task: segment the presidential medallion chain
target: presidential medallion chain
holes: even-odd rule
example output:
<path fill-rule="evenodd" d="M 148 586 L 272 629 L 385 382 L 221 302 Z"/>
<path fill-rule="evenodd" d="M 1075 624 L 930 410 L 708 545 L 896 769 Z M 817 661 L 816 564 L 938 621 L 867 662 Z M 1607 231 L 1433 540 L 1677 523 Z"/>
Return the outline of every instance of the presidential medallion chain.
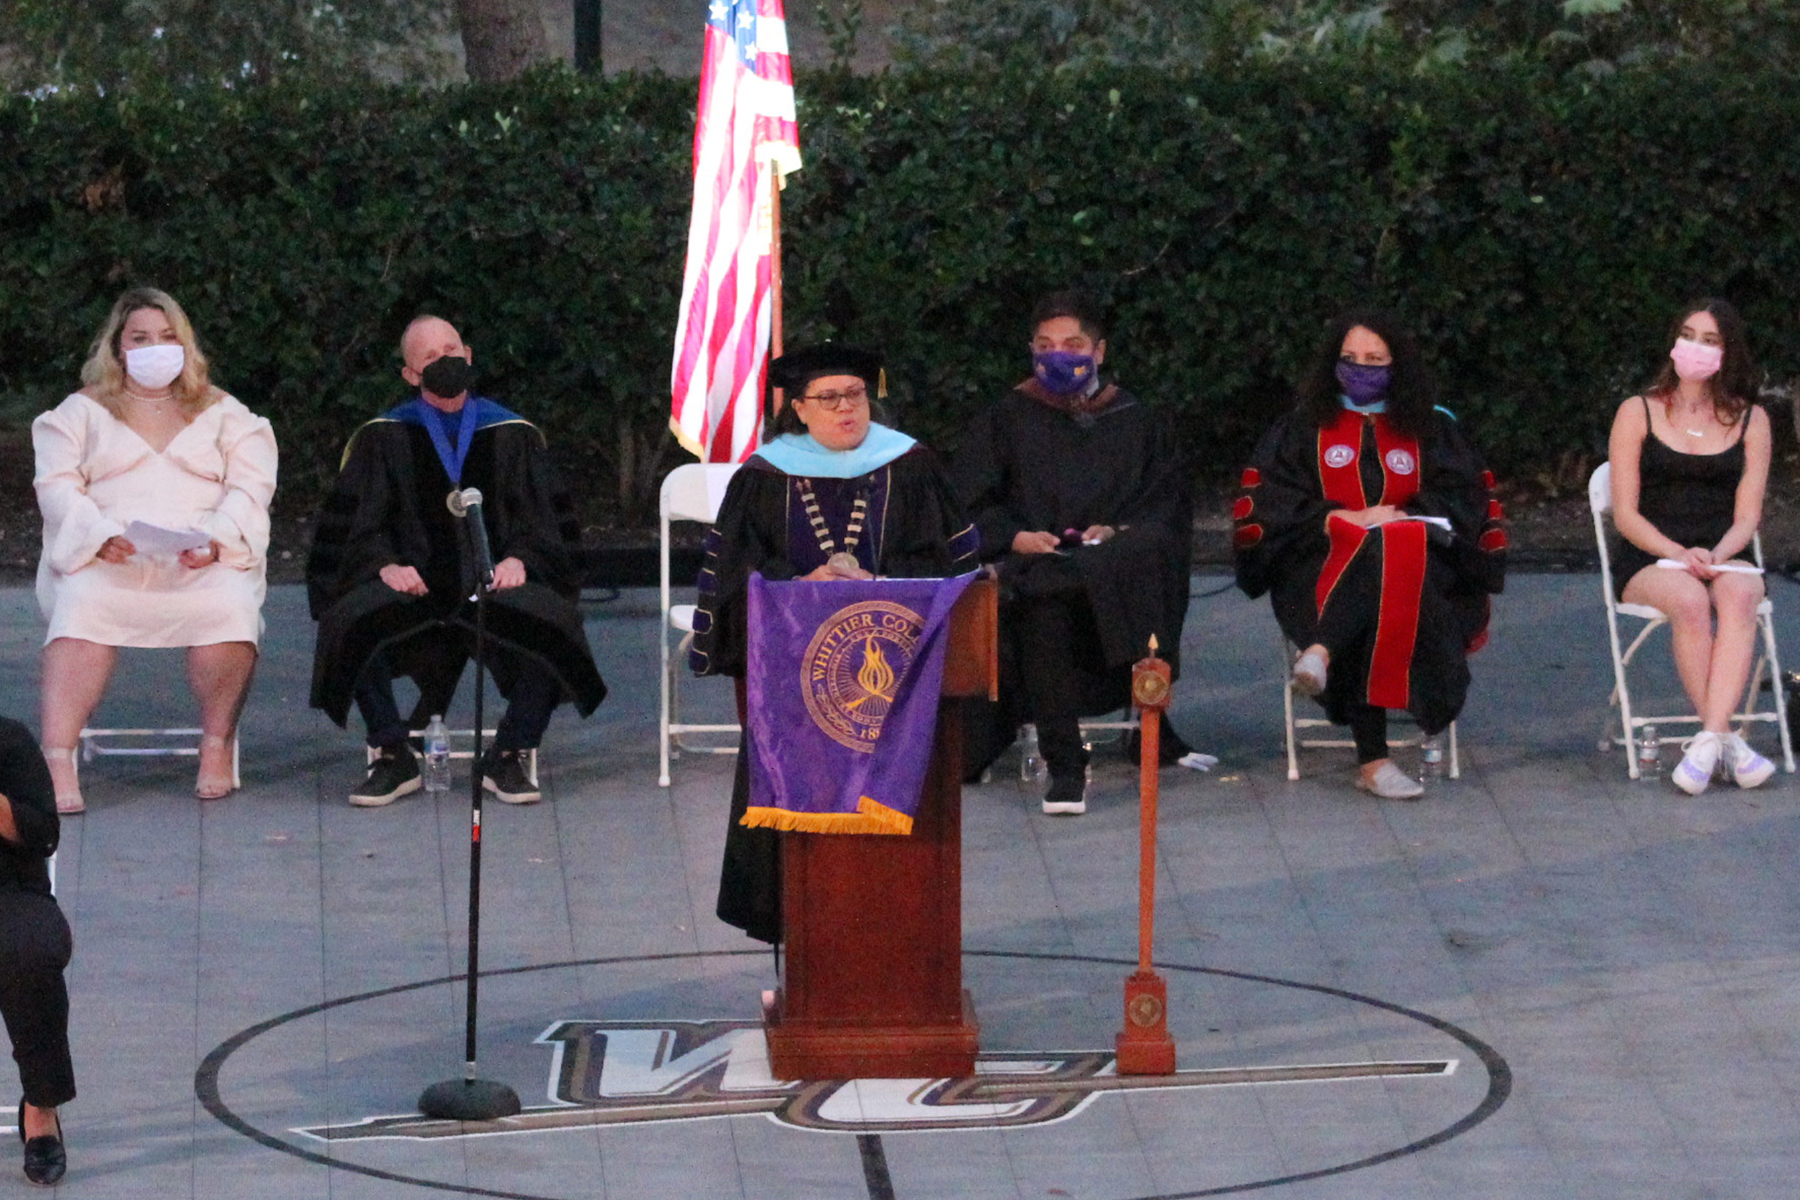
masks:
<path fill-rule="evenodd" d="M 820 549 L 829 561 L 838 557 L 837 545 L 823 516 L 810 479 L 803 479 L 800 485 L 802 503 Z M 854 553 L 859 543 L 866 518 L 868 499 L 866 491 L 859 491 L 854 501 L 851 514 L 844 535 L 844 549 L 841 553 L 854 561 Z"/>

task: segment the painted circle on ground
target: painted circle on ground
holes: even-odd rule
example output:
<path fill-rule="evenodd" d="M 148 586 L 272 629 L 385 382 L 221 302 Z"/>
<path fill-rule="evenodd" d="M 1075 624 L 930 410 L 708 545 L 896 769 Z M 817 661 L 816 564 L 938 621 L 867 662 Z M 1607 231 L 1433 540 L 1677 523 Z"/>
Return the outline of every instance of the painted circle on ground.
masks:
<path fill-rule="evenodd" d="M 1188 1200 L 1248 1192 L 1366 1169 L 1445 1143 L 1488 1119 L 1506 1102 L 1512 1087 L 1512 1072 L 1506 1061 L 1492 1046 L 1454 1024 L 1418 1010 L 1343 989 L 1246 972 L 1159 961 L 1154 964 L 1160 970 L 1296 989 L 1349 1001 L 1413 1020 L 1465 1046 L 1481 1063 L 1489 1078 L 1485 1094 L 1473 1109 L 1437 1131 L 1400 1146 L 1335 1165 L 1280 1176 L 1188 1191 L 1164 1192 L 1132 1200 Z M 219 1076 L 230 1057 L 258 1038 L 285 1025 L 346 1006 L 428 988 L 465 983 L 468 976 L 459 974 L 392 986 L 320 1002 L 273 1017 L 240 1031 L 211 1050 L 195 1071 L 194 1094 L 208 1112 L 228 1128 L 264 1146 L 325 1167 L 437 1191 L 507 1200 L 560 1200 L 542 1193 L 515 1192 L 430 1179 L 337 1159 L 293 1144 L 250 1123 L 230 1108 L 220 1091 Z M 481 980 L 584 967 L 765 956 L 763 949 L 603 957 L 482 971 Z M 1135 968 L 1137 961 L 1095 956 L 1009 951 L 969 950 L 964 957 Z"/>

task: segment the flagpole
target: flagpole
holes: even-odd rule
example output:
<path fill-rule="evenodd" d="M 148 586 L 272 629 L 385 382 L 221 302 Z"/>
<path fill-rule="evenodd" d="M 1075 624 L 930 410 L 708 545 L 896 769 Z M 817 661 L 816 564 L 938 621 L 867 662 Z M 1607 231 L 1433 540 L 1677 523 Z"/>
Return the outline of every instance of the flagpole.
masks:
<path fill-rule="evenodd" d="M 771 193 L 771 266 L 770 282 L 772 305 L 771 341 L 769 358 L 771 362 L 783 354 L 783 288 L 781 210 L 782 172 L 778 166 L 770 159 Z M 782 389 L 775 387 L 772 391 L 772 407 L 768 417 L 771 423 L 778 417 L 784 401 Z"/>

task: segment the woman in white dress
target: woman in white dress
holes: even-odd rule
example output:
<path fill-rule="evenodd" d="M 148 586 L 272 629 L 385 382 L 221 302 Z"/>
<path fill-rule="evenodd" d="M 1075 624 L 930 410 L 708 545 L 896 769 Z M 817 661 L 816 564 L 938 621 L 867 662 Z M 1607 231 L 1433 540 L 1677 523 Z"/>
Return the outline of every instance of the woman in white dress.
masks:
<path fill-rule="evenodd" d="M 187 647 L 187 675 L 201 711 L 202 736 L 196 793 L 202 800 L 224 797 L 233 787 L 232 742 L 257 658 L 269 531 L 268 507 L 276 485 L 277 451 L 270 423 L 209 383 L 207 363 L 179 304 L 161 291 L 133 288 L 116 302 L 82 371 L 83 388 L 33 421 L 37 497 L 45 525 L 36 594 L 49 625 L 43 659 L 42 736 L 60 813 L 83 811 L 73 757 L 80 732 L 102 696 L 120 647 Z"/>

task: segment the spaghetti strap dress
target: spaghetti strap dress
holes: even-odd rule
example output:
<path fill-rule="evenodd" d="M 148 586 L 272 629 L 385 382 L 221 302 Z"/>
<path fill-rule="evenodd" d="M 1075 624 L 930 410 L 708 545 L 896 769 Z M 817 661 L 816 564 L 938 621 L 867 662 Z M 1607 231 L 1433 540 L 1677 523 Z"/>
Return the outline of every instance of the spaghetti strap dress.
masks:
<path fill-rule="evenodd" d="M 1648 405 L 1645 399 L 1646 431 L 1640 456 L 1639 513 L 1662 533 L 1685 547 L 1712 547 L 1729 529 L 1735 517 L 1736 493 L 1747 463 L 1744 441 L 1750 414 L 1747 408 L 1732 445 L 1714 454 L 1692 454 L 1675 450 L 1652 433 Z M 1654 564 L 1658 558 L 1620 537 L 1612 557 L 1614 597 L 1621 600 L 1624 588 L 1639 571 Z M 1748 552 L 1741 552 L 1735 560 L 1748 561 Z"/>

